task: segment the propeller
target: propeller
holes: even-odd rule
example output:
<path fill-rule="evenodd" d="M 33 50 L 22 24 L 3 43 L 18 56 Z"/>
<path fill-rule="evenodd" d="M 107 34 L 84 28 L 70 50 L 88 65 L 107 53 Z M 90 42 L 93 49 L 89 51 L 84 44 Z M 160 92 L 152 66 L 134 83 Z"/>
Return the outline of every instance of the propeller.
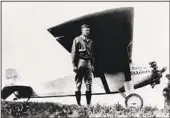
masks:
<path fill-rule="evenodd" d="M 167 69 L 167 67 L 164 67 L 160 70 L 158 70 L 158 67 L 156 61 L 153 61 L 149 63 L 151 68 L 153 68 L 152 72 L 151 81 L 151 87 L 154 88 L 156 84 L 160 84 L 160 78 L 162 77 L 162 73 L 164 73 Z"/>

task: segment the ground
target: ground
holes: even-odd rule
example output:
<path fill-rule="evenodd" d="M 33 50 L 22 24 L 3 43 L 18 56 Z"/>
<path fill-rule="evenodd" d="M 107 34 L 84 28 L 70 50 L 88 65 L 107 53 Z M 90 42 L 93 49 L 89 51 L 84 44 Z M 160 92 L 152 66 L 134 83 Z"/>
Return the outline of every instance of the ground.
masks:
<path fill-rule="evenodd" d="M 102 105 L 98 104 L 90 106 L 91 107 L 82 106 L 80 107 L 74 104 L 70 105 L 61 104 L 57 103 L 47 102 L 27 102 L 29 103 L 23 102 L 12 102 L 2 101 L 1 110 L 1 117 L 4 118 L 16 118 L 14 117 L 21 118 L 34 117 L 39 118 L 43 117 L 47 118 L 64 117 L 154 117 L 152 118 L 159 117 L 168 117 L 169 115 L 168 111 L 166 111 L 163 109 L 159 109 L 155 107 L 147 106 L 145 106 L 141 109 L 135 109 L 125 108 L 121 105 L 118 103 L 114 105 Z"/>

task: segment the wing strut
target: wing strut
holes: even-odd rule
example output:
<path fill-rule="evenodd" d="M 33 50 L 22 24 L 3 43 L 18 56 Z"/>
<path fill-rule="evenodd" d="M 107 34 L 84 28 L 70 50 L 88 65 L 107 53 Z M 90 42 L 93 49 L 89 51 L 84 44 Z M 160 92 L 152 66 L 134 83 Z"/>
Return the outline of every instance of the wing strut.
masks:
<path fill-rule="evenodd" d="M 103 84 L 105 90 L 107 94 L 111 92 L 110 91 L 108 84 L 106 80 L 106 78 L 103 72 L 102 73 L 100 77 Z"/>

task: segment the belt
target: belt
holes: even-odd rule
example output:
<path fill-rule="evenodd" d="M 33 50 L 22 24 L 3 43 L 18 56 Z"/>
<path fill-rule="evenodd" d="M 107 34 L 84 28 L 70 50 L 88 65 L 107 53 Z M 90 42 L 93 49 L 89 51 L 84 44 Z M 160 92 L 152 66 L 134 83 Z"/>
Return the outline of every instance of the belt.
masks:
<path fill-rule="evenodd" d="M 81 57 L 78 59 L 89 60 L 91 61 L 91 58 Z"/>

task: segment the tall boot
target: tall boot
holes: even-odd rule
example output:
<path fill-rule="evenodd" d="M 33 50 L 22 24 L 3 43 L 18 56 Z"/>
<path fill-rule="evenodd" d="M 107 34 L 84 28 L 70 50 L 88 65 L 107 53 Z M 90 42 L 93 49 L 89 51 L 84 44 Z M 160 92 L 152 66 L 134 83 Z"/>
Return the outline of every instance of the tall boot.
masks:
<path fill-rule="evenodd" d="M 125 81 L 124 84 L 125 91 L 127 94 L 128 95 L 134 93 L 134 86 L 132 80 L 128 81 Z"/>
<path fill-rule="evenodd" d="M 91 91 L 86 91 L 86 95 L 87 105 L 89 106 L 91 103 Z"/>
<path fill-rule="evenodd" d="M 81 98 L 81 91 L 77 91 L 75 92 L 77 103 L 80 107 L 81 106 L 81 102 L 80 104 Z"/>

